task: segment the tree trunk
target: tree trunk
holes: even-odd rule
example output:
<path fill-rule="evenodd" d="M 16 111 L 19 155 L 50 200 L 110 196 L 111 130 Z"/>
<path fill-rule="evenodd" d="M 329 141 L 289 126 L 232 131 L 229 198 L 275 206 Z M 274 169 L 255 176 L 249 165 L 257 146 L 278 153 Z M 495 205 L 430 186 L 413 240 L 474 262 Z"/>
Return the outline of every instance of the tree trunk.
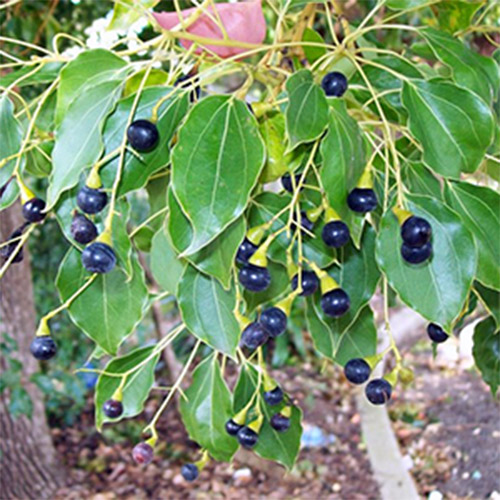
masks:
<path fill-rule="evenodd" d="M 22 383 L 32 399 L 33 410 L 32 419 L 22 416 L 15 419 L 8 413 L 9 395 L 7 390 L 0 394 L 0 486 L 1 498 L 6 500 L 21 499 L 33 499 L 40 500 L 52 497 L 53 492 L 63 484 L 63 473 L 52 442 L 46 420 L 42 394 L 29 380 L 30 376 L 39 370 L 38 362 L 30 355 L 29 347 L 34 335 L 36 318 L 34 305 L 29 253 L 24 248 L 24 261 L 12 265 L 0 282 L 0 332 L 7 334 L 17 342 L 18 351 L 14 356 L 23 363 Z M 20 207 L 17 203 L 0 213 L 0 241 L 6 241 L 13 230 L 23 224 Z M 0 359 L 0 375 L 6 368 L 6 359 Z"/>

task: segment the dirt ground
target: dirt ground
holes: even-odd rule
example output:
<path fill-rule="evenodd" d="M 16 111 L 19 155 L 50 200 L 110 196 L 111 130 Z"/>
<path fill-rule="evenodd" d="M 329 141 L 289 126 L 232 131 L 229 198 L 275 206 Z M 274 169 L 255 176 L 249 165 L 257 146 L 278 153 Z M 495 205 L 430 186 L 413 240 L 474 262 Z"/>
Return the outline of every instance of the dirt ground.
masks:
<path fill-rule="evenodd" d="M 243 498 L 368 500 L 379 498 L 379 490 L 372 473 L 363 442 L 352 390 L 338 370 L 329 369 L 321 376 L 315 368 L 307 365 L 300 368 L 289 368 L 274 373 L 286 389 L 302 406 L 307 435 L 318 438 L 321 429 L 324 443 L 302 448 L 296 467 L 288 474 L 278 465 L 259 459 L 249 452 L 238 452 L 233 464 L 210 464 L 194 484 L 187 484 L 179 474 L 181 464 L 196 456 L 196 445 L 188 440 L 175 408 L 171 407 L 161 419 L 160 435 L 163 439 L 153 463 L 144 468 L 134 465 L 130 454 L 132 442 L 110 428 L 101 436 L 93 430 L 91 401 L 77 426 L 65 430 L 53 429 L 54 438 L 62 459 L 69 470 L 69 485 L 57 493 L 56 500 L 89 498 L 96 500 L 132 499 L 193 499 L 206 498 L 237 499 Z M 416 380 L 413 386 L 405 390 L 398 389 L 389 409 L 405 460 L 415 479 L 420 494 L 424 497 L 432 493 L 434 499 L 500 499 L 500 406 L 474 371 L 464 369 L 463 364 L 448 360 L 433 360 L 429 343 L 421 341 L 406 356 L 416 373 Z M 154 411 L 158 401 L 151 401 L 139 422 L 120 426 L 134 426 L 126 432 L 135 435 Z"/>

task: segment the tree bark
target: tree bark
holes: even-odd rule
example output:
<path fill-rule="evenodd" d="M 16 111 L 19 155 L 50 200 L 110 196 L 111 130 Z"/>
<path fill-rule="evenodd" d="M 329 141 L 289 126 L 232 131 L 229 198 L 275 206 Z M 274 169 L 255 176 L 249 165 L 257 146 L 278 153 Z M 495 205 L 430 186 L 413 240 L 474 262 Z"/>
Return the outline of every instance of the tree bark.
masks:
<path fill-rule="evenodd" d="M 9 395 L 7 390 L 0 394 L 0 486 L 1 498 L 6 500 L 17 499 L 23 500 L 30 499 L 40 500 L 50 498 L 56 489 L 63 484 L 63 471 L 52 442 L 45 415 L 43 396 L 34 384 L 29 382 L 30 376 L 39 370 L 38 362 L 30 355 L 29 348 L 36 326 L 36 318 L 34 305 L 29 252 L 24 248 L 24 261 L 12 265 L 0 281 L 0 332 L 7 334 L 16 341 L 18 350 L 15 356 L 23 364 L 22 383 L 29 394 L 33 404 L 32 419 L 22 416 L 15 419 L 8 413 Z M 5 241 L 14 230 L 23 224 L 20 207 L 17 203 L 0 213 L 0 241 Z M 0 375 L 6 368 L 6 359 L 0 359 Z"/>

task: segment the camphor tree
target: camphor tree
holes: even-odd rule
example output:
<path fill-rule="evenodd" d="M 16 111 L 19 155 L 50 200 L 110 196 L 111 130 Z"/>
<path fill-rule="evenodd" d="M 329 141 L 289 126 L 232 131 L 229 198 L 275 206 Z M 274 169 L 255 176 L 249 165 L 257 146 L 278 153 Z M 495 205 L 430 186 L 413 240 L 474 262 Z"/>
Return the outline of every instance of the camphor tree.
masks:
<path fill-rule="evenodd" d="M 381 292 L 387 333 L 392 340 L 388 319 L 392 293 L 427 320 L 430 340 L 442 343 L 472 312 L 482 319 L 474 329 L 474 359 L 494 394 L 499 383 L 500 197 L 495 187 L 500 179 L 499 72 L 500 50 L 481 56 L 473 46 L 474 37 L 481 34 L 494 48 L 500 10 L 494 2 L 395 0 L 359 2 L 362 15 L 350 22 L 342 14 L 343 2 L 258 1 L 227 4 L 204 0 L 186 11 L 174 0 L 171 13 L 151 13 L 155 0 L 116 2 L 111 28 L 124 28 L 145 16 L 156 32 L 127 48 L 121 39 L 110 49 L 87 49 L 72 35 L 59 34 L 49 49 L 1 36 L 4 44 L 22 48 L 32 57 L 8 56 L 2 67 L 13 70 L 0 79 L 0 177 L 2 210 L 20 199 L 25 223 L 0 247 L 3 260 L 0 276 L 22 259 L 22 249 L 35 227 L 54 217 L 69 244 L 55 283 L 62 303 L 42 317 L 31 343 L 32 356 L 45 361 L 57 355 L 57 338 L 51 335 L 50 321 L 65 309 L 81 331 L 95 342 L 94 358 L 104 360 L 95 392 L 96 428 L 139 415 L 154 384 L 154 370 L 162 351 L 182 336 L 192 348 L 183 367 L 132 453 L 137 463 L 150 463 L 159 438 L 155 424 L 178 391 L 183 425 L 202 451 L 181 469 L 186 480 L 194 480 L 210 458 L 229 462 L 240 445 L 290 468 L 297 457 L 301 433 L 301 409 L 274 381 L 267 367 L 273 344 L 284 340 L 291 317 L 307 329 L 316 353 L 343 367 L 348 381 L 365 385 L 366 397 L 375 405 L 383 404 L 414 377 L 393 340 L 385 351 L 377 353 L 377 330 L 369 299 Z M 175 298 L 180 320 L 161 340 L 130 349 L 136 328 L 154 304 L 168 296 Z M 380 379 L 370 373 L 386 354 L 393 358 L 393 367 Z M 225 372 L 230 363 L 240 375 L 232 392 L 225 383 Z M 240 86 L 226 94 L 217 91 L 228 78 L 239 78 Z M 134 208 L 147 197 L 149 214 Z M 58 46 L 69 39 L 72 49 L 62 53 Z"/>

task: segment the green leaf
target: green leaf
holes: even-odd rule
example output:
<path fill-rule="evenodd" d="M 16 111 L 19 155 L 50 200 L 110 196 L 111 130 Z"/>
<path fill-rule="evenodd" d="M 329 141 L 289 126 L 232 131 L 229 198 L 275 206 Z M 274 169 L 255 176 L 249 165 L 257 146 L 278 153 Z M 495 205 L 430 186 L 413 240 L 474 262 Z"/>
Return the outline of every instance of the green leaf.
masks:
<path fill-rule="evenodd" d="M 0 87 L 8 87 L 17 80 L 16 87 L 22 87 L 32 85 L 47 83 L 51 83 L 56 79 L 63 64 L 58 62 L 51 62 L 49 63 L 44 63 L 41 68 L 30 76 L 19 80 L 21 78 L 34 70 L 34 66 L 24 66 L 17 70 L 9 73 L 0 77 Z"/>
<path fill-rule="evenodd" d="M 229 462 L 237 449 L 238 445 L 237 440 L 225 432 L 225 424 L 232 416 L 232 396 L 224 381 L 219 364 L 215 356 L 209 356 L 199 364 L 193 374 L 193 380 L 191 386 L 184 392 L 187 399 L 181 398 L 180 409 L 182 419 L 190 438 L 197 442 L 202 448 L 207 449 L 211 456 L 216 460 Z"/>
<path fill-rule="evenodd" d="M 394 214 L 390 211 L 386 212 L 382 218 L 377 242 L 376 255 L 378 264 L 392 288 L 396 291 L 403 302 L 429 320 L 442 326 L 449 333 L 454 321 L 461 312 L 473 280 L 477 264 L 477 257 L 473 237 L 463 224 L 459 216 L 439 201 L 428 196 L 407 196 L 407 208 L 414 214 L 428 220 L 433 229 L 432 241 L 433 253 L 430 260 L 420 265 L 412 265 L 405 262 L 401 256 L 400 249 L 402 242 L 400 235 L 400 227 Z"/>
<path fill-rule="evenodd" d="M 145 402 L 154 383 L 154 375 L 155 367 L 158 362 L 161 352 L 154 353 L 155 345 L 137 349 L 124 356 L 111 360 L 104 369 L 105 373 L 122 374 L 132 369 L 141 363 L 145 363 L 126 377 L 127 379 L 123 388 L 123 414 L 117 419 L 111 419 L 102 412 L 103 403 L 112 398 L 121 381 L 121 377 L 107 375 L 103 373 L 99 377 L 95 391 L 95 425 L 100 432 L 104 423 L 112 421 L 114 422 L 133 417 L 142 412 Z"/>
<path fill-rule="evenodd" d="M 101 275 L 73 301 L 68 311 L 73 322 L 108 354 L 115 355 L 119 346 L 128 335 L 133 332 L 136 326 L 142 319 L 147 299 L 147 291 L 142 270 L 134 257 L 132 261 L 133 276 L 129 278 L 118 266 L 111 273 Z M 56 284 L 62 301 L 66 300 L 78 290 L 90 275 L 82 266 L 79 252 L 74 249 L 70 249 L 63 260 L 56 280 Z"/>
<path fill-rule="evenodd" d="M 424 4 L 428 3 L 428 0 L 386 0 L 385 5 L 391 9 L 398 10 L 403 10 L 417 8 Z"/>
<path fill-rule="evenodd" d="M 178 258 L 172 246 L 166 227 L 161 227 L 156 233 L 152 240 L 151 253 L 151 270 L 154 278 L 161 287 L 172 294 L 176 296 L 177 287 L 185 268 L 186 263 Z"/>
<path fill-rule="evenodd" d="M 0 210 L 3 210 L 7 208 L 15 202 L 19 195 L 19 188 L 17 183 L 12 180 L 8 184 L 0 197 Z"/>
<path fill-rule="evenodd" d="M 500 194 L 489 187 L 479 186 L 464 182 L 446 182 L 445 187 L 445 195 L 448 205 L 460 215 L 465 226 L 473 234 L 478 250 L 478 263 L 476 278 L 487 287 L 500 290 Z"/>
<path fill-rule="evenodd" d="M 178 141 L 172 153 L 172 184 L 176 197 L 193 226 L 193 237 L 189 247 L 183 252 L 189 256 L 204 247 L 242 214 L 248 203 L 250 194 L 256 183 L 264 163 L 265 155 L 264 145 L 257 128 L 257 123 L 246 105 L 230 96 L 211 96 L 201 100 L 192 109 L 179 132 Z"/>
<path fill-rule="evenodd" d="M 308 62 L 312 64 L 326 54 L 327 51 L 325 47 L 317 46 L 304 45 L 303 47 L 304 53 Z M 320 44 L 324 44 L 325 42 L 321 35 L 316 31 L 307 27 L 304 31 L 302 38 L 303 41 L 316 43 Z"/>
<path fill-rule="evenodd" d="M 22 132 L 20 124 L 14 116 L 14 107 L 12 102 L 5 93 L 0 98 L 0 161 L 16 153 L 20 150 L 22 137 Z M 0 187 L 4 185 L 12 175 L 17 159 L 18 158 L 14 158 L 0 167 Z"/>
<path fill-rule="evenodd" d="M 139 100 L 137 108 L 134 114 L 134 119 L 150 119 L 153 107 L 163 96 L 172 95 L 161 106 L 158 112 L 158 120 L 156 124 L 160 135 L 159 143 L 151 152 L 141 153 L 139 157 L 130 151 L 126 151 L 118 193 L 119 197 L 144 186 L 151 175 L 166 166 L 170 160 L 170 142 L 180 122 L 184 117 L 188 108 L 188 97 L 168 87 L 152 87 L 144 90 Z M 119 101 L 115 111 L 106 122 L 103 133 L 103 137 L 106 155 L 115 150 L 121 145 L 135 96 L 133 95 Z M 105 165 L 100 171 L 103 185 L 111 187 L 115 178 L 119 163 L 119 155 Z"/>
<path fill-rule="evenodd" d="M 500 328 L 500 292 L 484 287 L 480 282 L 475 282 L 474 287 L 477 293 L 479 298 L 483 305 L 490 315 L 494 318 L 498 328 Z"/>
<path fill-rule="evenodd" d="M 495 96 L 500 86 L 500 76 L 498 66 L 492 58 L 483 56 L 474 52 L 468 48 L 459 40 L 448 34 L 429 27 L 420 30 L 420 32 L 430 45 L 436 56 L 441 62 L 449 67 L 453 73 L 454 79 L 458 84 L 475 92 L 483 98 L 487 103 L 491 103 Z"/>
<path fill-rule="evenodd" d="M 26 163 L 24 168 L 24 172 L 31 176 L 42 178 L 48 177 L 52 170 L 52 165 L 51 156 L 54 145 L 54 141 L 46 141 L 37 146 L 39 147 L 30 151 L 26 155 Z"/>
<path fill-rule="evenodd" d="M 157 86 L 165 86 L 167 83 L 169 78 L 169 74 L 165 71 L 161 69 L 153 68 L 149 73 L 148 77 L 147 77 L 143 87 L 144 89 L 148 87 Z M 142 70 L 132 75 L 126 82 L 124 92 L 124 97 L 127 97 L 137 92 L 141 85 L 145 74 L 146 70 Z M 119 4 L 115 4 L 115 8 L 116 6 Z"/>
<path fill-rule="evenodd" d="M 311 71 L 307 70 L 300 70 L 288 78 L 286 84 L 286 88 L 289 98 L 285 114 L 286 124 L 286 129 L 289 140 L 289 150 L 293 149 L 299 144 L 306 142 L 310 142 L 320 137 L 328 123 L 328 102 L 323 91 L 314 81 Z"/>
<path fill-rule="evenodd" d="M 329 203 L 348 224 L 352 221 L 352 213 L 347 206 L 347 195 L 355 186 L 366 166 L 365 147 L 361 131 L 357 123 L 347 112 L 345 101 L 341 100 L 334 100 L 330 103 L 332 108 L 329 115 L 329 123 L 328 132 L 321 144 L 320 150 L 323 160 L 321 175 L 322 182 L 325 187 Z"/>
<path fill-rule="evenodd" d="M 480 371 L 483 379 L 490 387 L 493 395 L 495 396 L 500 382 L 500 330 L 498 330 L 492 317 L 489 317 L 476 325 L 473 338 L 473 355 L 476 365 Z"/>
<path fill-rule="evenodd" d="M 218 281 L 199 272 L 193 266 L 187 266 L 178 287 L 178 302 L 182 317 L 189 331 L 216 350 L 233 357 L 240 337 L 239 327 L 233 313 L 236 301 L 234 290 L 225 291 Z"/>
<path fill-rule="evenodd" d="M 430 170 L 421 163 L 405 162 L 402 172 L 402 178 L 404 186 L 413 194 L 420 194 L 429 196 L 434 198 L 441 199 L 442 197 L 440 181 L 432 174 Z"/>
<path fill-rule="evenodd" d="M 372 310 L 369 306 L 365 306 L 350 325 L 343 331 L 339 322 L 325 316 L 319 305 L 317 300 L 307 299 L 306 317 L 307 323 L 315 347 L 321 354 L 343 366 L 351 359 L 356 358 L 370 356 L 376 353 L 377 341 L 377 333 Z"/>
<path fill-rule="evenodd" d="M 86 93 L 87 89 L 111 80 L 122 80 L 127 71 L 127 62 L 115 55 L 111 52 L 103 49 L 95 49 L 86 51 L 80 54 L 63 68 L 60 74 L 60 83 L 58 87 L 56 111 L 56 124 L 60 125 L 73 100 L 83 93 Z"/>
<path fill-rule="evenodd" d="M 148 11 L 157 5 L 160 0 L 121 0 L 115 3 L 113 11 L 113 15 L 110 23 L 107 29 L 114 30 L 123 30 L 127 31 L 129 27 L 141 18 L 148 15 Z"/>
<path fill-rule="evenodd" d="M 472 21 L 472 18 L 478 9 L 485 4 L 485 0 L 455 0 L 452 2 L 447 1 L 437 2 L 432 8 L 436 10 L 436 17 L 441 28 L 453 33 L 468 28 Z"/>
<path fill-rule="evenodd" d="M 302 411 L 296 406 L 292 407 L 291 423 L 290 427 L 286 432 L 280 433 L 274 430 L 270 424 L 270 420 L 273 414 L 283 410 L 285 403 L 271 407 L 266 404 L 262 398 L 261 403 L 261 407 L 264 417 L 264 421 L 259 433 L 259 439 L 254 450 L 260 457 L 280 463 L 290 470 L 293 466 L 296 460 L 300 447 L 300 442 L 302 431 L 301 421 L 302 419 Z M 236 387 L 234 393 L 234 414 L 242 409 L 251 398 L 253 394 L 257 389 L 258 374 L 250 364 L 246 364 L 242 366 Z M 261 385 L 260 397 L 263 398 L 263 388 Z"/>
<path fill-rule="evenodd" d="M 92 166 L 98 159 L 102 153 L 103 147 L 101 136 L 102 127 L 105 119 L 113 110 L 122 88 L 122 80 L 110 80 L 96 85 L 79 94 L 71 104 L 58 130 L 52 157 L 53 161 L 53 168 L 47 193 L 47 205 L 48 209 L 53 207 L 61 194 L 76 185 L 83 170 Z"/>
<path fill-rule="evenodd" d="M 423 146 L 423 162 L 437 173 L 443 176 L 457 178 L 463 173 L 472 173 L 477 169 L 493 137 L 494 120 L 491 111 L 485 103 L 473 93 L 452 83 L 442 82 L 413 80 L 404 82 L 402 97 L 403 103 L 409 114 L 409 127 L 412 134 Z"/>

